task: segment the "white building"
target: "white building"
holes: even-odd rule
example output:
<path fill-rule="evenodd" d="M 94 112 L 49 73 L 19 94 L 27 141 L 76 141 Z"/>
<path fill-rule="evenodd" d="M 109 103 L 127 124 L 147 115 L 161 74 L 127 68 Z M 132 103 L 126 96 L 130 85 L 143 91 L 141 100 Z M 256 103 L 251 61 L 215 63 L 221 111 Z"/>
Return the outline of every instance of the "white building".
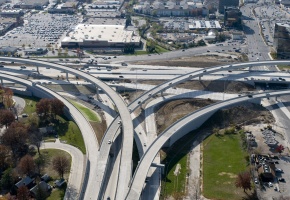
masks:
<path fill-rule="evenodd" d="M 69 33 L 67 37 L 64 38 L 61 42 L 61 47 L 123 47 L 127 44 L 133 44 L 136 46 L 140 46 L 141 40 L 140 36 L 135 35 L 133 31 L 126 30 L 123 25 L 98 25 L 78 24 L 72 32 Z"/>
<path fill-rule="evenodd" d="M 193 21 L 192 24 L 189 25 L 189 29 L 191 30 L 200 29 L 220 29 L 221 27 L 219 22 L 217 21 L 212 21 L 196 20 L 198 21 Z"/>

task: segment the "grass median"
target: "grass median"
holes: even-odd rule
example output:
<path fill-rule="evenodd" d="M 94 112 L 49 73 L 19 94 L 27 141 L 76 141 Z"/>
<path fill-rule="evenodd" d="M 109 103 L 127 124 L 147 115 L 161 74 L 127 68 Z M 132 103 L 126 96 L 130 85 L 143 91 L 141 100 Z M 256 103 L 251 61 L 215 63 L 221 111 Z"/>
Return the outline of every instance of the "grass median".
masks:
<path fill-rule="evenodd" d="M 70 102 L 90 121 L 95 122 L 100 122 L 100 118 L 99 117 L 95 112 L 91 110 L 87 107 L 83 105 L 71 100 Z"/>

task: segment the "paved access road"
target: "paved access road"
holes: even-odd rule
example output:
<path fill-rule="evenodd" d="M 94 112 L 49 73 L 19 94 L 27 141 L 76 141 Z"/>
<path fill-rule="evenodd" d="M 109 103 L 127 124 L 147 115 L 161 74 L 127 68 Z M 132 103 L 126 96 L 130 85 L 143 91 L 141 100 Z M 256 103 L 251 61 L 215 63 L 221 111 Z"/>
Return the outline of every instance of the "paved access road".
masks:
<path fill-rule="evenodd" d="M 64 199 L 68 199 L 77 200 L 79 191 L 81 191 L 83 177 L 85 157 L 80 150 L 73 146 L 67 144 L 61 143 L 58 138 L 55 143 L 49 142 L 42 143 L 41 148 L 42 149 L 59 149 L 67 152 L 71 155 L 72 159 L 71 167 L 70 172 L 67 189 L 65 195 Z"/>

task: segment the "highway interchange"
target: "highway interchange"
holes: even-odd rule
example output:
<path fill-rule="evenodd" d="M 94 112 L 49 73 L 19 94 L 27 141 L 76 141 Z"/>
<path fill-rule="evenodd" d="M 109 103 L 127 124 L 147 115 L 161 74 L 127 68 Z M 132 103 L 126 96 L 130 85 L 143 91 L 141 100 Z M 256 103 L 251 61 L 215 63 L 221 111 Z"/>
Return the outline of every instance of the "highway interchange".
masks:
<path fill-rule="evenodd" d="M 247 16 L 245 26 L 245 31 L 247 39 L 248 57 L 251 62 L 230 64 L 203 69 L 189 70 L 186 73 L 177 69 L 172 70 L 171 73 L 156 70 L 157 66 L 151 71 L 142 69 L 131 72 L 123 72 L 122 77 L 118 74 L 114 74 L 95 70 L 96 73 L 89 73 L 62 65 L 43 61 L 17 58 L 0 57 L 0 61 L 7 62 L 16 62 L 49 69 L 50 68 L 62 71 L 79 77 L 96 86 L 97 90 L 102 90 L 110 99 L 116 107 L 119 115 L 113 119 L 106 132 L 99 146 L 93 130 L 88 122 L 76 108 L 60 95 L 50 90 L 36 82 L 32 82 L 18 77 L 17 76 L 32 70 L 11 70 L 1 69 L 0 78 L 25 85 L 29 89 L 34 90 L 42 95 L 46 95 L 57 98 L 63 101 L 68 109 L 70 114 L 80 128 L 84 138 L 88 154 L 84 165 L 86 170 L 81 177 L 84 182 L 80 182 L 76 189 L 78 191 L 76 197 L 82 199 L 105 199 L 109 197 L 112 199 L 127 199 L 134 200 L 140 198 L 150 166 L 154 163 L 158 164 L 159 160 L 155 157 L 160 149 L 166 142 L 171 144 L 191 130 L 196 128 L 212 115 L 216 110 L 243 102 L 273 96 L 282 96 L 290 93 L 290 90 L 258 93 L 251 96 L 246 95 L 228 99 L 204 108 L 192 113 L 178 121 L 169 127 L 156 138 L 156 135 L 148 133 L 155 128 L 148 127 L 145 132 L 139 123 L 133 123 L 135 116 L 134 111 L 143 105 L 157 94 L 162 93 L 180 83 L 190 80 L 204 79 L 204 78 L 225 80 L 225 77 L 230 80 L 232 76 L 236 76 L 241 79 L 248 77 L 256 77 L 253 79 L 262 79 L 261 76 L 268 80 L 270 76 L 285 77 L 286 81 L 289 82 L 287 73 L 282 73 L 278 74 L 270 71 L 277 71 L 276 65 L 280 64 L 285 65 L 289 65 L 290 61 L 269 61 L 269 49 L 261 35 L 257 34 L 261 31 L 249 6 L 242 7 L 244 16 Z M 156 79 L 162 75 L 166 81 L 164 83 L 152 88 L 145 92 L 127 106 L 123 99 L 110 87 L 98 78 L 133 79 L 145 79 L 156 74 Z M 220 47 L 220 46 L 211 45 L 205 47 L 190 49 L 183 51 L 180 50 L 161 54 L 125 57 L 121 56 L 112 60 L 112 65 L 120 65 L 117 63 L 144 60 L 163 60 L 206 53 L 210 49 L 211 52 L 233 49 L 229 46 Z M 134 177 L 131 173 L 133 141 L 133 135 L 135 138 L 141 159 L 135 172 Z M 151 176 L 152 180 L 149 183 L 159 187 L 160 181 L 158 178 L 159 174 L 157 173 Z M 252 69 L 265 70 L 268 72 L 246 72 L 245 70 L 236 72 L 236 70 L 240 70 L 249 67 Z M 159 198 L 146 193 L 145 199 L 150 199 Z M 112 148 L 115 156 L 112 161 L 109 154 Z M 195 127 L 187 125 L 193 121 L 197 122 Z M 148 142 L 145 148 L 144 141 Z"/>
<path fill-rule="evenodd" d="M 212 73 L 219 71 L 224 71 L 243 68 L 251 66 L 267 65 L 286 64 L 290 64 L 290 61 L 273 61 L 267 62 L 269 61 L 265 62 L 256 62 L 236 64 L 215 67 L 199 70 L 182 75 L 177 78 L 173 80 L 168 81 L 161 85 L 157 86 L 149 91 L 144 93 L 141 97 L 138 98 L 134 101 L 128 106 L 129 110 L 129 112 L 133 112 L 136 108 L 152 97 L 156 94 L 167 89 L 167 88 L 172 87 L 177 84 L 196 77 L 201 77 L 204 75 Z M 131 190 L 129 190 L 129 194 L 128 198 L 130 198 L 130 193 L 132 196 L 132 191 L 136 191 L 136 188 L 134 180 L 137 180 L 133 178 L 132 187 L 135 187 Z M 9 61 L 19 61 L 23 62 L 23 60 L 16 59 L 12 58 L 4 58 L 4 60 Z M 52 67 L 59 68 L 59 66 L 53 66 L 56 64 L 45 63 L 44 67 L 48 67 L 46 66 Z M 137 182 L 142 182 L 142 187 L 138 187 L 142 189 L 144 182 L 138 180 L 143 180 L 142 178 L 138 177 Z M 38 61 L 27 61 L 26 59 L 26 63 L 29 62 L 34 62 L 38 64 L 39 64 Z M 65 67 L 61 66 L 61 70 L 66 70 L 67 67 Z M 145 150 L 145 156 L 149 149 L 152 147 L 148 147 L 146 152 Z M 134 175 L 135 178 L 138 174 L 138 170 L 137 169 L 135 176 Z M 162 145 L 157 147 L 157 148 L 161 148 L 163 144 L 164 143 L 161 143 Z M 154 158 L 157 153 L 156 151 L 156 154 L 151 154 Z M 248 97 L 243 97 L 244 99 L 242 100 L 248 99 Z M 135 194 L 134 194 L 132 199 L 136 198 Z M 7 78 L 6 74 L 3 78 L 7 79 Z M 33 84 L 38 86 L 39 87 L 41 86 L 37 84 Z M 104 138 L 107 138 L 105 137 L 109 134 L 106 134 Z M 102 139 L 106 142 L 108 140 Z M 106 154 L 102 154 L 103 157 Z M 150 169 L 148 168 L 147 172 Z M 81 76 L 81 74 L 77 75 Z M 144 162 L 140 162 L 140 164 L 142 163 Z M 144 175 L 144 173 L 140 174 Z M 103 144 L 105 144 L 104 141 Z M 91 169 L 90 172 L 92 172 Z M 107 146 L 109 145 L 104 145 Z M 149 166 L 150 168 L 150 163 Z"/>

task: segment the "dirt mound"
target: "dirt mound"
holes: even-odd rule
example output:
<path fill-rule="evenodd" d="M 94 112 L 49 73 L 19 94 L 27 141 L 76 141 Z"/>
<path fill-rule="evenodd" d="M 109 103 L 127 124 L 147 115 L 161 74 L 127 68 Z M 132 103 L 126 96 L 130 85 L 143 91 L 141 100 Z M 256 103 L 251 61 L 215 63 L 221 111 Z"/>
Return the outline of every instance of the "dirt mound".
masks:
<path fill-rule="evenodd" d="M 206 123 L 206 127 L 215 127 L 224 128 L 230 126 L 231 124 L 242 125 L 248 125 L 258 123 L 264 123 L 266 124 L 275 122 L 274 118 L 270 112 L 260 105 L 255 104 L 247 102 L 239 106 L 234 107 L 217 111 Z M 210 100 L 196 99 L 184 99 L 182 100 L 172 101 L 164 104 L 160 106 L 156 110 L 156 116 L 157 132 L 160 133 L 173 123 L 188 114 L 194 111 L 211 104 L 215 102 Z"/>
<path fill-rule="evenodd" d="M 184 116 L 200 108 L 208 105 L 214 103 L 214 101 L 201 99 L 180 99 L 182 100 L 171 101 L 167 103 L 165 103 L 159 106 L 156 110 L 156 114 L 157 132 L 160 133 L 170 125 Z"/>

